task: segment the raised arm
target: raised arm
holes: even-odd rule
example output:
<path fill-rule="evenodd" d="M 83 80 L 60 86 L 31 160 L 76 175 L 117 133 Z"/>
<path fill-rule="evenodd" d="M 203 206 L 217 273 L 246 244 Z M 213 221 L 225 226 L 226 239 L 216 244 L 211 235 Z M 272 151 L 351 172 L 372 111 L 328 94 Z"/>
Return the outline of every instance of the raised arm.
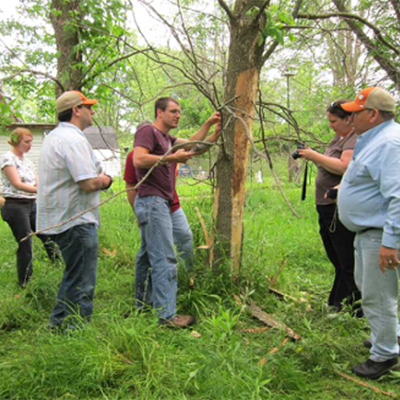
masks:
<path fill-rule="evenodd" d="M 206 137 L 211 127 L 212 126 L 221 122 L 221 117 L 220 112 L 216 112 L 211 115 L 197 132 L 189 139 L 178 138 L 175 144 L 181 144 L 185 143 L 189 141 L 203 141 Z M 189 148 L 193 147 L 193 145 L 188 145 L 187 148 Z"/>

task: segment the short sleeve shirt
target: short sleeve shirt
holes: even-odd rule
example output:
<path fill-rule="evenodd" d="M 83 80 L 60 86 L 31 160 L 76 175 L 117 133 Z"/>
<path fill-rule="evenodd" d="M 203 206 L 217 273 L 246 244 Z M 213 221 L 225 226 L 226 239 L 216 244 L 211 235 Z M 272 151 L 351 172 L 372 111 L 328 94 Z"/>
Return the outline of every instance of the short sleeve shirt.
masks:
<path fill-rule="evenodd" d="M 334 204 L 336 201 L 324 197 L 328 189 L 338 185 L 342 179 L 342 175 L 338 175 L 334 174 L 319 166 L 316 181 L 316 205 L 325 205 Z M 343 138 L 337 135 L 327 147 L 324 155 L 335 158 L 340 159 L 342 154 L 345 150 L 353 150 L 357 139 L 357 134 L 354 132 Z"/>
<path fill-rule="evenodd" d="M 90 144 L 81 130 L 72 124 L 63 122 L 44 139 L 39 162 L 39 180 L 37 200 L 38 205 L 37 222 L 39 230 L 64 222 L 88 208 L 95 206 L 100 203 L 100 191 L 86 192 L 79 187 L 78 182 L 88 179 L 95 178 L 102 172 L 102 168 L 94 153 Z M 59 227 L 46 231 L 49 235 L 61 233 L 77 225 L 88 223 L 94 223 L 97 227 L 99 223 L 99 208 L 94 209 Z"/>
<path fill-rule="evenodd" d="M 37 197 L 34 193 L 30 193 L 16 189 L 11 183 L 8 178 L 4 171 L 4 167 L 11 166 L 15 167 L 19 175 L 21 182 L 26 183 L 32 185 L 36 185 L 36 176 L 34 164 L 27 158 L 25 156 L 21 158 L 16 155 L 13 152 L 9 151 L 2 156 L 0 163 L 1 167 L 1 180 L 3 188 L 3 196 L 7 198 L 34 199 Z"/>
<path fill-rule="evenodd" d="M 136 168 L 134 167 L 133 160 L 133 149 L 132 151 L 128 153 L 126 160 L 125 167 L 124 178 L 125 182 L 132 185 L 136 185 L 138 182 L 136 175 Z M 180 208 L 180 201 L 175 187 L 174 190 L 174 198 L 172 204 L 170 205 L 170 209 L 171 213 L 173 213 Z M 176 169 L 176 165 L 175 163 L 175 167 Z"/>
<path fill-rule="evenodd" d="M 138 195 L 142 197 L 147 196 L 158 196 L 167 200 L 172 203 L 174 196 L 174 183 L 175 165 L 170 163 L 158 166 L 157 166 L 145 181 L 141 185 L 138 190 Z M 153 125 L 146 125 L 137 131 L 135 136 L 134 147 L 142 147 L 148 149 L 151 155 L 155 155 L 162 156 L 173 146 L 177 139 L 174 137 L 159 130 Z M 139 181 L 145 176 L 149 169 L 136 168 L 136 176 Z"/>

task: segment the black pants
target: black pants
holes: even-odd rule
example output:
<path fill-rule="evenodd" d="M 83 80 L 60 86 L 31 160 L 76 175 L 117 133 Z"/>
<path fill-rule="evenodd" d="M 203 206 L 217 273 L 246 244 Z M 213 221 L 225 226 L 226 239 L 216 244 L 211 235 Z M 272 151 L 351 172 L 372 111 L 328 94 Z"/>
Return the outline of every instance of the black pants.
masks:
<path fill-rule="evenodd" d="M 354 244 L 355 233 L 349 231 L 339 220 L 336 211 L 336 205 L 327 205 L 325 206 L 317 206 L 317 211 L 319 215 L 320 234 L 328 257 L 335 268 L 335 277 L 328 301 L 328 305 L 335 307 L 337 310 L 341 310 L 343 302 L 351 304 L 360 299 L 361 295 L 355 284 L 354 277 Z"/>
<path fill-rule="evenodd" d="M 8 223 L 18 244 L 17 255 L 17 270 L 19 283 L 23 288 L 31 276 L 33 271 L 32 266 L 32 237 L 22 242 L 20 240 L 36 229 L 36 202 L 33 200 L 24 200 L 7 198 L 5 206 L 2 208 L 1 213 L 3 220 Z M 59 251 L 56 246 L 47 235 L 37 235 L 43 243 L 49 257 L 53 261 L 59 257 Z"/>

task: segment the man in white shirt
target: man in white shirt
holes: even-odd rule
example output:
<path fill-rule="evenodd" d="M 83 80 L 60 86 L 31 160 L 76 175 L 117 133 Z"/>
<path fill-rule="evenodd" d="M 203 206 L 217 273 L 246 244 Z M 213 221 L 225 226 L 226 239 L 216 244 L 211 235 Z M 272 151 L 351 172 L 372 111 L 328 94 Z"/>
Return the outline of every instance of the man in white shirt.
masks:
<path fill-rule="evenodd" d="M 103 173 L 90 145 L 82 131 L 92 125 L 94 112 L 92 106 L 99 101 L 86 98 L 83 94 L 77 91 L 67 91 L 56 100 L 57 117 L 60 123 L 46 138 L 42 147 L 39 164 L 38 206 L 37 225 L 39 230 L 52 227 L 46 231 L 60 247 L 65 264 L 65 269 L 60 286 L 56 304 L 50 316 L 50 326 L 55 328 L 63 326 L 74 330 L 78 321 L 89 320 L 92 314 L 94 290 L 96 281 L 98 242 L 97 229 L 99 225 L 99 212 L 97 208 L 69 221 L 74 216 L 86 209 L 100 203 L 100 190 L 107 189 L 112 183 L 112 178 Z"/>

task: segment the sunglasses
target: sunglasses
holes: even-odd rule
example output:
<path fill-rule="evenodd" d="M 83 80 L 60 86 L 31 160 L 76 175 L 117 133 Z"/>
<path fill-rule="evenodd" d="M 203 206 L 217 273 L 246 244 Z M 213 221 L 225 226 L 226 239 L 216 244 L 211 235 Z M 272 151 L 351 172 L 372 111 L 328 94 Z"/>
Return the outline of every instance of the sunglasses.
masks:
<path fill-rule="evenodd" d="M 335 102 L 332 102 L 330 105 L 331 108 L 333 109 L 337 108 L 342 109 L 339 103 Z"/>
<path fill-rule="evenodd" d="M 92 105 L 82 105 L 78 106 L 79 109 L 84 108 L 89 109 L 87 110 L 92 110 Z"/>

